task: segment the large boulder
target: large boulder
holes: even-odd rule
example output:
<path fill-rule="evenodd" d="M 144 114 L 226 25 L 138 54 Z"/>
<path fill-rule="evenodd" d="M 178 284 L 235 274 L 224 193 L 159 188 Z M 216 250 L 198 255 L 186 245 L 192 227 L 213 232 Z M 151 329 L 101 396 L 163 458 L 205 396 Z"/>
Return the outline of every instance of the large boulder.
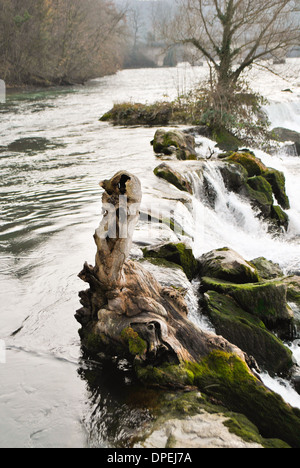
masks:
<path fill-rule="evenodd" d="M 200 289 L 203 299 L 204 311 L 206 311 L 217 333 L 225 337 L 249 355 L 254 357 L 258 364 L 270 373 L 288 373 L 293 364 L 291 351 L 286 348 L 281 340 L 293 340 L 296 322 L 294 310 L 290 307 L 289 301 L 297 304 L 300 296 L 299 291 L 300 277 L 284 277 L 283 273 L 279 266 L 262 257 L 247 262 L 236 252 L 226 248 L 210 252 L 200 257 Z M 248 269 L 250 265 L 252 269 Z"/>
<path fill-rule="evenodd" d="M 259 319 L 270 329 L 282 329 L 287 330 L 293 325 L 293 312 L 289 307 L 287 301 L 287 286 L 282 280 L 272 281 L 267 281 L 259 283 L 236 284 L 227 281 L 223 282 L 216 278 L 202 277 L 201 282 L 203 290 L 214 290 L 220 293 L 232 296 L 240 306 L 246 311 Z"/>
<path fill-rule="evenodd" d="M 205 308 L 211 321 L 215 327 L 216 333 L 221 335 L 245 351 L 249 355 L 254 357 L 260 367 L 271 373 L 279 374 L 288 372 L 293 364 L 291 351 L 273 334 L 269 331 L 261 320 L 257 317 L 243 309 L 234 298 L 226 294 L 221 294 L 215 291 L 210 290 L 205 295 Z"/>
<path fill-rule="evenodd" d="M 197 156 L 195 148 L 195 138 L 190 134 L 184 133 L 178 130 L 170 130 L 158 129 L 155 134 L 154 139 L 151 143 L 156 154 L 175 155 L 177 159 L 182 160 L 196 160 Z"/>
<path fill-rule="evenodd" d="M 258 273 L 254 266 L 245 260 L 242 256 L 232 249 L 226 247 L 214 250 L 205 254 L 199 259 L 201 276 L 205 276 L 217 278 L 222 280 L 240 283 L 255 283 L 260 281 Z"/>
<path fill-rule="evenodd" d="M 256 158 L 254 154 L 250 152 L 235 152 L 230 155 L 227 159 L 228 161 L 240 164 L 241 165 L 246 169 L 249 177 L 252 177 L 261 175 L 265 172 L 267 171 L 267 167 L 264 165 L 260 159 Z"/>

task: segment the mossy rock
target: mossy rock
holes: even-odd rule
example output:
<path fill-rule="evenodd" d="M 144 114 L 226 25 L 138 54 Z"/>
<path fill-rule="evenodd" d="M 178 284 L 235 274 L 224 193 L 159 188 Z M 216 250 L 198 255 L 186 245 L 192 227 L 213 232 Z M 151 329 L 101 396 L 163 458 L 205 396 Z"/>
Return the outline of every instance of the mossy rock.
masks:
<path fill-rule="evenodd" d="M 218 129 L 213 129 L 211 138 L 217 142 L 217 145 L 221 150 L 226 151 L 237 151 L 240 147 L 244 146 L 244 142 L 240 139 L 238 138 L 226 129 L 225 128 L 222 128 Z"/>
<path fill-rule="evenodd" d="M 154 169 L 154 173 L 156 176 L 165 180 L 176 187 L 177 188 L 182 191 L 184 191 L 192 194 L 193 190 L 191 184 L 178 172 L 173 169 L 168 165 L 164 163 L 163 163 Z"/>
<path fill-rule="evenodd" d="M 297 305 L 300 310 L 300 276 L 290 276 L 286 277 L 282 280 L 287 286 L 287 300 Z"/>
<path fill-rule="evenodd" d="M 267 217 L 271 215 L 271 211 L 273 203 L 273 194 L 271 185 L 267 181 L 263 176 L 255 176 L 248 179 L 247 183 L 245 185 L 243 193 L 251 200 L 253 206 L 258 207 L 262 214 Z"/>
<path fill-rule="evenodd" d="M 165 364 L 159 367 L 148 366 L 144 367 L 139 362 L 135 369 L 139 380 L 147 386 L 155 385 L 162 386 L 177 386 L 192 385 L 198 387 L 201 392 L 209 398 L 216 400 L 224 407 L 231 411 L 245 415 L 258 429 L 262 437 L 281 440 L 293 448 L 300 448 L 300 410 L 293 408 L 284 402 L 280 396 L 269 390 L 252 374 L 246 364 L 236 355 L 217 350 L 210 353 L 198 362 L 187 362 L 177 365 Z M 287 446 L 279 441 L 278 445 Z M 275 440 L 273 445 L 277 445 Z"/>
<path fill-rule="evenodd" d="M 211 353 L 200 362 L 187 364 L 187 368 L 194 374 L 194 384 L 203 392 L 223 402 L 224 405 L 234 411 L 244 414 L 250 421 L 256 425 L 263 437 L 268 438 L 274 438 L 282 440 L 294 448 L 300 448 L 300 410 L 292 407 L 285 403 L 281 396 L 269 390 L 263 385 L 251 374 L 243 361 L 235 355 L 219 351 L 216 351 Z"/>
<path fill-rule="evenodd" d="M 171 262 L 165 259 L 166 258 L 154 257 L 146 256 L 146 258 L 143 258 L 139 259 L 139 262 L 143 263 L 144 262 L 148 262 L 155 266 L 172 269 L 178 269 L 182 271 L 184 271 L 183 270 L 182 266 L 173 262 Z"/>
<path fill-rule="evenodd" d="M 288 444 L 278 439 L 264 439 L 260 434 L 256 426 L 243 414 L 230 411 L 225 407 L 212 402 L 205 394 L 196 390 L 187 392 L 165 392 L 161 394 L 159 399 L 160 403 L 158 410 L 156 410 L 156 419 L 152 427 L 152 432 L 156 430 L 160 430 L 166 422 L 170 421 L 183 420 L 188 422 L 189 418 L 204 412 L 218 416 L 224 421 L 223 424 L 228 428 L 230 432 L 236 435 L 241 439 L 248 443 L 253 443 L 258 444 L 264 448 L 291 448 Z"/>
<path fill-rule="evenodd" d="M 123 102 L 125 103 L 115 104 L 113 108 L 102 116 L 99 120 L 103 122 L 109 121 L 117 125 L 149 125 L 151 126 L 164 125 L 168 124 L 172 115 L 172 104 L 168 102 L 159 102 L 149 105 L 139 103 Z"/>
<path fill-rule="evenodd" d="M 199 259 L 201 276 L 207 276 L 217 278 L 223 280 L 241 284 L 246 283 L 255 283 L 260 281 L 258 273 L 253 265 L 246 261 L 238 253 L 231 249 L 225 247 L 223 248 L 214 250 L 205 254 Z"/>
<path fill-rule="evenodd" d="M 233 297 L 240 306 L 246 311 L 261 320 L 269 329 L 282 328 L 289 328 L 293 320 L 293 314 L 287 303 L 287 285 L 280 281 L 269 281 L 253 284 L 238 284 L 227 282 L 214 278 L 202 277 L 201 282 L 203 291 L 213 290 L 222 294 L 227 294 Z"/>
<path fill-rule="evenodd" d="M 189 280 L 190 280 L 196 277 L 199 271 L 199 267 L 198 263 L 193 254 L 192 249 L 188 248 L 184 243 L 170 243 L 168 244 L 163 244 L 153 248 L 147 248 L 143 249 L 143 253 L 145 258 L 150 258 L 163 259 L 169 262 L 174 263 L 178 265 L 182 268 Z"/>
<path fill-rule="evenodd" d="M 283 227 L 286 231 L 288 230 L 289 222 L 289 216 L 284 212 L 280 206 L 276 205 L 272 205 L 271 212 L 271 217 L 277 227 Z"/>
<path fill-rule="evenodd" d="M 252 152 L 245 150 L 238 152 L 234 152 L 227 154 L 225 158 L 222 158 L 223 166 L 220 170 L 227 188 L 249 199 L 253 207 L 259 210 L 262 217 L 269 222 L 271 229 L 281 230 L 283 228 L 287 231 L 289 222 L 289 217 L 282 209 L 290 209 L 290 204 L 289 199 L 286 193 L 285 178 L 283 173 L 275 169 L 266 167 L 259 158 L 256 157 Z M 235 172 L 228 166 L 224 165 L 230 163 L 237 166 Z M 241 172 L 241 166 L 246 171 L 246 175 Z M 274 204 L 274 196 L 277 201 L 280 206 Z"/>
<path fill-rule="evenodd" d="M 243 166 L 247 171 L 249 177 L 259 176 L 265 173 L 268 169 L 262 162 L 259 158 L 255 157 L 253 153 L 247 152 L 235 152 L 229 156 L 226 160 L 232 162 L 237 163 Z"/>
<path fill-rule="evenodd" d="M 195 148 L 195 140 L 193 136 L 182 132 L 178 130 L 168 130 L 158 129 L 155 134 L 154 139 L 151 143 L 156 154 L 162 153 L 166 155 L 170 155 L 175 154 L 178 160 L 197 160 L 197 156 Z"/>
<path fill-rule="evenodd" d="M 290 204 L 289 199 L 286 193 L 286 182 L 284 173 L 280 171 L 273 169 L 267 169 L 263 176 L 269 182 L 272 187 L 275 197 L 280 206 L 284 209 L 290 209 Z"/>
<path fill-rule="evenodd" d="M 220 171 L 225 185 L 228 190 L 238 193 L 241 189 L 247 182 L 248 178 L 248 174 L 246 170 L 242 165 L 238 163 L 228 162 L 223 162 L 219 166 Z"/>
<path fill-rule="evenodd" d="M 208 291 L 205 295 L 205 308 L 217 334 L 221 335 L 229 341 L 237 346 L 249 355 L 254 357 L 260 367 L 273 374 L 285 374 L 289 371 L 293 364 L 291 351 L 276 337 L 270 332 L 259 318 L 245 311 L 233 298 L 228 295 L 218 293 L 214 291 Z"/>
<path fill-rule="evenodd" d="M 262 279 L 269 280 L 282 277 L 284 276 L 284 274 L 279 265 L 269 260 L 268 260 L 264 257 L 259 257 L 250 261 L 251 264 L 255 267 L 259 274 Z"/>

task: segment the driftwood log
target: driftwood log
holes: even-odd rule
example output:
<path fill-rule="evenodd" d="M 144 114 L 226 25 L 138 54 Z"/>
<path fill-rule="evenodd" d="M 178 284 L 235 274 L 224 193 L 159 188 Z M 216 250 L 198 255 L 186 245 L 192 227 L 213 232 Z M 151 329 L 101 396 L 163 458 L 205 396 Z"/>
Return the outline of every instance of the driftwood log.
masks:
<path fill-rule="evenodd" d="M 94 237 L 97 248 L 95 266 L 85 264 L 79 276 L 84 281 L 89 284 L 89 289 L 80 293 L 82 308 L 76 312 L 76 319 L 82 326 L 80 333 L 84 347 L 109 356 L 127 357 L 129 353 L 133 360 L 137 359 L 147 365 L 158 365 L 166 363 L 196 362 L 204 356 L 215 350 L 234 353 L 246 363 L 249 358 L 238 348 L 220 336 L 201 330 L 187 318 L 187 306 L 181 293 L 173 288 L 162 287 L 154 277 L 139 262 L 128 259 L 132 243 L 132 235 L 138 219 L 142 194 L 140 181 L 137 177 L 122 170 L 110 179 L 99 183 L 104 190 L 103 199 L 103 216 L 99 227 L 96 231 Z M 129 338 L 136 339 L 136 346 L 131 346 L 131 353 L 127 352 Z"/>

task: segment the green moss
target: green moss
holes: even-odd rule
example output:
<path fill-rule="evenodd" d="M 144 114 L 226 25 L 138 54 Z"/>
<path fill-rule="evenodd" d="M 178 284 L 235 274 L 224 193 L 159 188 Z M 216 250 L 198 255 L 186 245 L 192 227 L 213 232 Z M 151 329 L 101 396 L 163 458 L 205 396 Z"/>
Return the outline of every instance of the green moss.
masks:
<path fill-rule="evenodd" d="M 128 346 L 129 352 L 134 356 L 142 356 L 146 353 L 147 349 L 147 344 L 143 339 L 139 337 L 138 333 L 133 330 L 133 329 L 129 327 L 125 329 L 124 329 L 121 334 L 121 338 L 125 341 Z"/>
<path fill-rule="evenodd" d="M 168 170 L 167 166 L 163 165 L 161 165 L 154 169 L 154 173 L 156 176 L 165 180 L 179 189 L 179 190 L 191 193 L 191 188 L 186 180 L 182 178 L 179 174 L 175 173 L 175 171 Z"/>
<path fill-rule="evenodd" d="M 284 209 L 288 209 L 290 208 L 290 204 L 289 199 L 286 193 L 285 182 L 285 178 L 284 173 L 274 169 L 267 169 L 264 174 L 264 177 L 270 184 L 272 186 L 273 192 L 280 206 Z"/>
<path fill-rule="evenodd" d="M 183 271 L 183 270 L 182 266 L 177 264 L 173 262 L 170 262 L 163 258 L 160 258 L 150 257 L 149 256 L 145 258 L 139 260 L 140 262 L 147 261 L 152 264 L 159 267 L 170 268 L 174 269 L 175 268 L 179 269 Z"/>
<path fill-rule="evenodd" d="M 229 161 L 238 163 L 244 167 L 247 171 L 249 177 L 259 176 L 264 174 L 267 170 L 267 168 L 262 162 L 262 161 L 254 156 L 253 153 L 247 152 L 237 152 L 232 154 L 226 159 Z"/>
<path fill-rule="evenodd" d="M 273 205 L 272 207 L 271 214 L 272 219 L 273 219 L 278 227 L 283 226 L 287 231 L 289 223 L 289 218 L 287 214 L 283 211 L 281 207 L 277 205 Z"/>
<path fill-rule="evenodd" d="M 291 351 L 285 346 L 280 339 L 267 330 L 264 323 L 257 317 L 250 314 L 240 307 L 232 297 L 212 291 L 209 291 L 205 296 L 205 307 L 218 335 L 221 335 L 229 341 L 237 346 L 250 356 L 253 356 L 259 365 L 270 373 L 275 374 L 283 374 L 288 372 L 293 364 Z"/>
<path fill-rule="evenodd" d="M 186 386 L 189 386 L 193 384 L 194 377 L 193 373 L 190 369 L 186 368 L 185 364 L 176 365 L 172 364 L 164 364 L 160 367 L 136 365 L 136 372 L 139 379 L 143 384 L 148 385 L 154 385 L 162 387 L 166 387 L 173 386 L 178 388 Z"/>
<path fill-rule="evenodd" d="M 214 139 L 217 143 L 218 147 L 222 150 L 227 151 L 237 151 L 239 147 L 243 146 L 244 142 L 240 139 L 235 136 L 230 132 L 224 128 L 219 128 L 221 129 L 214 129 L 212 133 L 212 139 Z"/>
<path fill-rule="evenodd" d="M 197 274 L 199 270 L 199 265 L 193 254 L 192 249 L 186 247 L 184 243 L 173 244 L 175 243 L 170 243 L 161 246 L 156 249 L 143 249 L 144 257 L 147 258 L 163 258 L 169 262 L 174 263 L 182 267 L 183 270 L 187 276 L 190 280 L 194 278 Z"/>
<path fill-rule="evenodd" d="M 261 199 L 261 203 L 263 204 L 267 204 L 272 205 L 273 201 L 273 194 L 271 185 L 268 182 L 263 176 L 254 176 L 256 177 L 249 178 L 247 183 L 251 188 L 254 191 L 259 193 L 254 195 L 256 198 Z"/>
<path fill-rule="evenodd" d="M 194 374 L 194 382 L 200 390 L 220 400 L 233 411 L 244 414 L 251 422 L 257 426 L 262 436 L 266 438 L 274 438 L 282 440 L 291 446 L 296 448 L 300 448 L 300 411 L 289 406 L 284 401 L 280 396 L 270 391 L 259 382 L 249 371 L 245 363 L 239 359 L 236 355 L 218 351 L 213 351 L 199 363 L 188 363 L 187 366 Z"/>
<path fill-rule="evenodd" d="M 262 438 L 256 426 L 250 422 L 248 418 L 241 414 L 237 413 L 232 413 L 228 419 L 223 424 L 228 428 L 230 432 L 235 434 L 239 437 L 247 442 L 252 443 L 256 443 L 261 445 L 265 448 L 289 448 L 291 447 L 280 439 L 266 439 Z"/>
<path fill-rule="evenodd" d="M 246 422 L 244 416 L 237 416 L 229 412 L 227 424 L 232 431 L 251 441 L 262 442 L 264 446 L 288 446 L 300 448 L 300 411 L 287 405 L 280 396 L 268 390 L 249 370 L 247 366 L 237 355 L 215 350 L 198 362 L 186 362 L 179 365 L 164 365 L 158 368 L 150 366 L 143 367 L 139 364 L 136 369 L 138 377 L 146 385 L 173 386 L 192 385 L 197 386 L 202 393 L 201 397 L 198 397 L 194 404 L 189 405 L 188 412 L 197 412 L 207 397 L 219 401 L 221 405 L 231 411 L 245 415 L 251 423 Z M 179 407 L 174 398 L 169 402 L 169 407 L 173 405 Z M 263 438 L 274 439 L 269 442 L 259 438 L 258 431 Z M 187 406 L 180 403 L 181 410 Z M 214 408 L 220 411 L 220 407 Z M 257 426 L 257 431 L 253 425 Z"/>
<path fill-rule="evenodd" d="M 290 320 L 290 314 L 287 305 L 287 286 L 281 281 L 267 281 L 260 283 L 237 284 L 219 280 L 214 278 L 202 277 L 202 290 L 212 290 L 231 295 L 243 309 L 262 320 L 268 327 L 280 320 Z"/>
<path fill-rule="evenodd" d="M 99 353 L 103 348 L 103 343 L 105 343 L 105 337 L 103 336 L 98 335 L 94 333 L 89 333 L 84 341 L 86 347 L 90 353 L 95 355 Z"/>

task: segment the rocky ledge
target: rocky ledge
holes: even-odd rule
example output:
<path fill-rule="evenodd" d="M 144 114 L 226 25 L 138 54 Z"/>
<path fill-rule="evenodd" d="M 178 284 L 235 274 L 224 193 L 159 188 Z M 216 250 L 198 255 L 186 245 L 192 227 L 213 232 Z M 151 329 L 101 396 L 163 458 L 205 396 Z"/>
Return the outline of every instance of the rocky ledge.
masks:
<path fill-rule="evenodd" d="M 145 388 L 165 389 L 166 401 L 153 413 L 156 421 L 163 417 L 167 425 L 163 429 L 168 436 L 165 446 L 182 446 L 186 442 L 183 418 L 188 417 L 191 424 L 209 419 L 205 412 L 216 414 L 223 425 L 225 413 L 233 416 L 225 417 L 226 425 L 241 438 L 261 446 L 300 447 L 300 411 L 285 403 L 281 397 L 266 388 L 259 376 L 261 367 L 284 375 L 293 375 L 295 368 L 291 353 L 276 335 L 289 336 L 294 332 L 295 318 L 289 304 L 289 299 L 298 300 L 299 294 L 294 278 L 284 277 L 281 273 L 270 279 L 268 271 L 274 272 L 267 260 L 247 262 L 235 252 L 225 248 L 211 252 L 196 260 L 183 244 L 143 252 L 147 258 L 154 257 L 163 259 L 166 252 L 166 261 L 181 266 L 190 279 L 197 276 L 200 280 L 200 295 L 203 309 L 211 319 L 216 329 L 215 333 L 202 330 L 190 321 L 184 293 L 180 289 L 164 286 L 138 261 L 129 260 L 133 231 L 139 216 L 139 209 L 142 195 L 140 181 L 132 174 L 122 171 L 102 183 L 104 213 L 99 227 L 95 233 L 96 253 L 95 266 L 85 264 L 79 276 L 90 288 L 80 293 L 82 308 L 76 312 L 76 318 L 81 325 L 80 334 L 83 350 L 96 360 L 109 360 L 112 364 L 118 360 L 125 360 L 131 367 L 141 391 Z M 141 444 L 150 445 L 160 430 L 152 424 L 149 430 L 150 437 L 140 436 Z M 173 431 L 174 408 L 180 406 L 180 421 Z M 187 405 L 176 403 L 182 394 L 191 396 Z M 258 176 L 247 170 L 247 179 Z M 176 392 L 174 397 L 168 400 L 171 391 Z M 261 174 L 265 175 L 266 169 L 260 166 Z M 244 168 L 239 162 L 229 161 Z"/>
<path fill-rule="evenodd" d="M 214 189 L 206 179 L 205 169 L 210 165 L 214 165 L 219 171 L 227 189 L 239 195 L 249 202 L 255 210 L 257 210 L 260 218 L 264 219 L 269 225 L 270 230 L 280 232 L 288 229 L 289 222 L 289 218 L 286 212 L 290 207 L 289 199 L 286 192 L 284 172 L 265 166 L 260 159 L 256 157 L 254 153 L 248 150 L 238 151 L 218 154 L 218 156 L 211 160 L 204 159 L 198 155 L 197 160 L 193 161 L 184 160 L 179 162 L 175 160 L 169 161 L 164 161 L 155 168 L 154 172 L 156 176 L 172 184 L 182 191 L 193 193 L 193 188 L 190 175 L 192 171 L 199 174 L 204 180 L 204 184 L 210 204 L 214 206 L 214 200 L 215 194 Z"/>

